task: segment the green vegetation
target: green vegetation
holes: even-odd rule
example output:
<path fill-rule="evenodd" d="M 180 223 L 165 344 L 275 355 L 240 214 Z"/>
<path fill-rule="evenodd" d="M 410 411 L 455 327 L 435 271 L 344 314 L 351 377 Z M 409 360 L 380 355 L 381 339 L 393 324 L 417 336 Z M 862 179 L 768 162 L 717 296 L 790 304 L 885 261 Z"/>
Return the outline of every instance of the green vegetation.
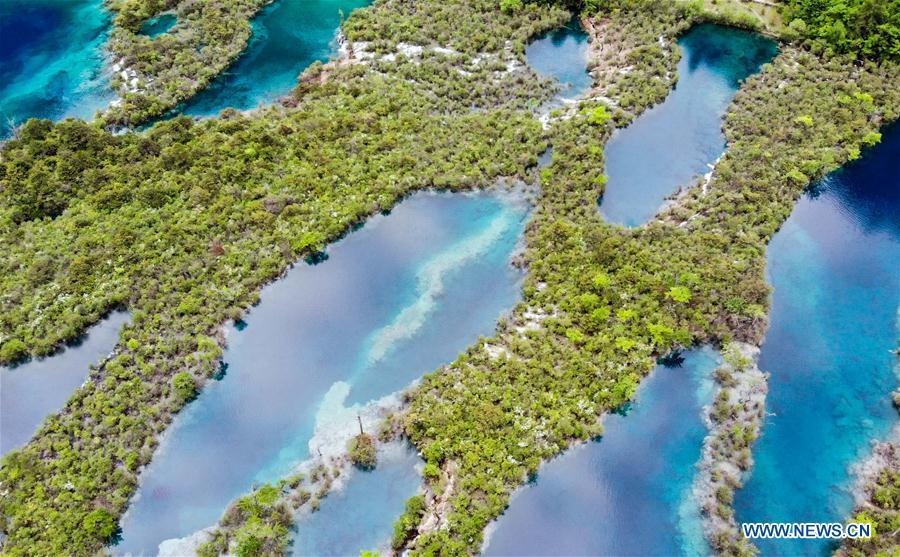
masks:
<path fill-rule="evenodd" d="M 502 14 L 493 2 L 425 2 L 413 12 L 386 3 L 349 18 L 348 27 L 362 29 L 354 18 L 363 18 L 385 37 L 411 41 L 410 30 L 428 47 L 479 41 L 479 35 L 461 31 L 472 21 L 489 40 L 482 55 L 495 61 L 476 71 L 470 55 L 428 51 L 421 56 L 316 67 L 288 107 L 275 106 L 250 116 L 233 113 L 198 123 L 183 117 L 159 123 L 147 132 L 112 135 L 95 123 L 30 121 L 0 151 L 0 351 L 3 364 L 28 355 L 49 354 L 116 307 L 127 306 L 133 315 L 113 356 L 97 368 L 60 413 L 49 418 L 28 445 L 5 456 L 0 469 L 0 528 L 6 535 L 4 551 L 11 555 L 91 554 L 107 542 L 109 531 L 95 510 L 102 509 L 117 521 L 135 490 L 140 469 L 151 459 L 160 434 L 191 396 L 190 378 L 198 389 L 217 372 L 223 341 L 219 328 L 258 300 L 259 289 L 299 258 L 312 255 L 372 214 L 392 207 L 412 191 L 430 188 L 461 190 L 489 186 L 502 177 L 524 178 L 546 146 L 539 124 L 526 109 L 547 99 L 552 89 L 522 64 L 524 58 L 505 43 L 559 25 L 568 15 L 561 10 L 530 5 L 513 15 Z"/>
<path fill-rule="evenodd" d="M 354 13 L 344 28 L 356 51 L 373 56 L 309 68 L 291 101 L 247 116 L 232 111 L 201 123 L 182 117 L 158 124 L 145 133 L 109 134 L 98 123 L 30 121 L 0 151 L 0 364 L 51 352 L 116 307 L 127 306 L 133 315 L 115 352 L 26 446 L 5 456 L 0 469 L 0 527 L 8 555 L 93 554 L 108 541 L 171 417 L 215 374 L 224 341 L 219 328 L 258 300 L 259 290 L 300 257 L 311 256 L 374 212 L 389 209 L 411 192 L 427 188 L 462 190 L 488 186 L 502 178 L 534 179 L 537 156 L 552 142 L 553 163 L 541 172 L 542 195 L 527 234 L 529 273 L 522 302 L 489 343 L 505 349 L 493 356 L 480 342 L 448 367 L 431 374 L 411 393 L 401 424 L 424 456 L 427 492 L 411 500 L 395 528 L 394 547 L 419 553 L 451 554 L 476 552 L 486 524 L 504 510 L 511 492 L 548 457 L 601 432 L 597 416 L 628 401 L 657 357 L 685 345 L 736 339 L 758 344 L 765 326 L 768 291 L 763 272 L 765 247 L 806 185 L 878 141 L 879 126 L 898 117 L 900 72 L 892 62 L 853 64 L 853 58 L 788 48 L 760 75 L 746 81 L 724 123 L 730 146 L 707 189 L 692 188 L 647 226 L 629 231 L 602 222 L 595 203 L 603 188 L 603 147 L 613 130 L 666 96 L 676 79 L 677 35 L 694 23 L 720 17 L 697 4 L 638 0 L 592 4 L 597 95 L 554 118 L 546 135 L 531 111 L 548 98 L 552 88 L 521 65 L 527 38 L 565 22 L 570 15 L 558 7 L 495 0 L 385 1 Z M 107 122 L 136 122 L 165 110 L 203 85 L 179 82 L 197 54 L 176 40 L 188 25 L 222 25 L 209 33 L 221 43 L 202 64 L 221 69 L 244 45 L 241 35 L 260 2 L 187 2 L 175 4 L 129 1 L 114 4 L 122 56 L 153 74 L 166 93 L 133 93 Z M 286 506 L 316 508 L 331 482 L 316 473 L 316 493 L 297 488 L 286 502 L 282 485 L 262 487 L 226 512 L 225 529 L 204 546 L 204 556 L 231 550 L 242 556 L 284 551 L 290 521 Z M 133 30 L 147 17 L 175 6 L 180 22 L 160 47 L 137 48 Z M 172 74 L 151 52 L 171 42 Z M 424 47 L 420 55 L 397 53 L 400 42 Z"/>
<path fill-rule="evenodd" d="M 764 275 L 766 243 L 783 222 L 806 185 L 859 154 L 867 136 L 899 115 L 900 95 L 895 86 L 900 76 L 896 65 L 853 64 L 845 57 L 822 57 L 788 47 L 769 67 L 745 83 L 725 121 L 729 148 L 707 188 L 692 188 L 645 228 L 625 229 L 604 223 L 597 214 L 598 176 L 602 174 L 602 147 L 614 128 L 592 123 L 596 100 L 586 101 L 551 123 L 552 165 L 541 173 L 543 189 L 534 220 L 527 232 L 529 275 L 524 288 L 525 299 L 488 344 L 506 349 L 495 357 L 479 343 L 448 367 L 427 376 L 411 395 L 405 430 L 438 474 L 427 478 L 426 508 L 416 534 L 409 536 L 405 546 L 416 554 L 474 553 L 480 545 L 485 525 L 504 510 L 511 492 L 543 462 L 575 442 L 597 435 L 597 417 L 627 401 L 656 358 L 682 346 L 738 340 L 758 345 L 765 329 L 769 290 Z M 621 125 L 666 94 L 674 79 L 674 38 L 700 16 L 666 2 L 622 2 L 591 23 L 602 59 L 595 65 L 599 94 L 610 99 L 611 123 Z M 818 124 L 811 128 L 793 120 L 796 114 L 807 114 Z M 436 512 L 448 525 L 438 528 L 431 518 Z M 626 75 L 616 70 L 627 65 L 634 68 Z"/>
<path fill-rule="evenodd" d="M 113 86 L 121 97 L 121 103 L 114 104 L 103 116 L 104 122 L 111 125 L 134 125 L 163 114 L 202 89 L 228 66 L 244 49 L 251 35 L 250 19 L 271 0 L 205 0 L 200 2 L 187 0 L 107 0 L 107 6 L 115 15 L 113 28 L 108 44 L 114 60 Z M 154 38 L 139 33 L 142 23 L 170 9 L 177 13 L 177 23 L 170 31 Z"/>
<path fill-rule="evenodd" d="M 798 36 L 812 39 L 818 48 L 826 48 L 838 53 L 847 53 L 865 58 L 900 60 L 900 0 L 787 0 L 784 12 L 784 19 L 790 31 Z"/>
<path fill-rule="evenodd" d="M 876 446 L 875 453 L 879 455 L 884 463 L 865 487 L 866 502 L 857 508 L 852 520 L 859 523 L 868 523 L 872 524 L 873 534 L 871 538 L 859 540 L 845 540 L 835 555 L 839 557 L 894 556 L 898 550 L 897 533 L 900 528 L 900 445 L 884 443 Z"/>
<path fill-rule="evenodd" d="M 374 438 L 370 435 L 365 433 L 361 433 L 350 441 L 348 449 L 348 455 L 354 465 L 362 469 L 371 469 L 375 467 L 377 463 L 377 456 Z"/>
<path fill-rule="evenodd" d="M 281 489 L 268 483 L 251 494 L 240 499 L 228 509 L 210 540 L 199 547 L 196 553 L 201 557 L 211 557 L 230 552 L 240 557 L 252 557 L 264 555 L 280 555 L 285 554 L 289 541 L 289 531 L 293 524 L 293 515 L 287 504 L 280 497 Z"/>

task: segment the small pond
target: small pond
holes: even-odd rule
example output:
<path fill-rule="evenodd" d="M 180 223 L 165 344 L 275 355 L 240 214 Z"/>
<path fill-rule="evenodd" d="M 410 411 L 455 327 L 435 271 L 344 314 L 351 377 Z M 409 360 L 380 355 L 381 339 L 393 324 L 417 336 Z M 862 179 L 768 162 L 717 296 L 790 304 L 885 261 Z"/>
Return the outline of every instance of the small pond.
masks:
<path fill-rule="evenodd" d="M 169 31 L 177 22 L 177 18 L 175 14 L 169 13 L 165 13 L 148 20 L 143 24 L 140 30 L 141 34 L 154 38 Z"/>
<path fill-rule="evenodd" d="M 583 95 L 591 87 L 592 79 L 587 70 L 589 51 L 588 35 L 583 30 L 578 18 L 573 18 L 566 26 L 553 30 L 538 37 L 526 47 L 526 61 L 540 76 L 557 79 L 563 88 L 558 95 L 564 99 L 574 99 Z"/>
<path fill-rule="evenodd" d="M 677 68 L 679 78 L 676 86 L 664 102 L 646 111 L 626 128 L 617 132 L 608 142 L 605 152 L 608 181 L 600 202 L 600 211 L 606 221 L 627 226 L 635 226 L 645 223 L 656 214 L 665 199 L 679 188 L 693 185 L 694 180 L 708 172 L 727 146 L 721 129 L 724 115 L 742 80 L 755 73 L 777 53 L 777 43 L 760 35 L 715 25 L 701 25 L 692 29 L 678 41 L 683 53 Z"/>

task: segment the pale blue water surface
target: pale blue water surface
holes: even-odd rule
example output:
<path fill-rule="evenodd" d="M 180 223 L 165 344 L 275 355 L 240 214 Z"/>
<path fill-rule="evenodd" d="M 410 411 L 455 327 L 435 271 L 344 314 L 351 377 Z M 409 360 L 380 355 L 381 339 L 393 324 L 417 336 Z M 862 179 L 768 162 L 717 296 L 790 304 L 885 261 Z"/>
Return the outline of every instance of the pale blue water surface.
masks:
<path fill-rule="evenodd" d="M 578 18 L 573 18 L 564 27 L 550 31 L 540 36 L 528 45 L 525 53 L 528 64 L 541 76 L 555 78 L 562 86 L 560 93 L 561 98 L 574 99 L 584 94 L 591 87 L 592 80 L 587 68 L 589 49 L 588 35 L 583 30 Z"/>
<path fill-rule="evenodd" d="M 683 187 L 691 186 L 696 178 L 706 173 L 725 149 L 725 139 L 721 129 L 723 116 L 742 80 L 755 73 L 777 53 L 777 43 L 760 35 L 715 25 L 699 25 L 678 40 L 684 54 L 677 67 L 679 78 L 676 86 L 663 103 L 646 111 L 626 128 L 619 131 L 608 142 L 605 152 L 608 181 L 600 202 L 600 211 L 606 221 L 627 226 L 635 226 L 645 223 L 656 213 L 666 197 Z"/>
<path fill-rule="evenodd" d="M 15 366 L 0 366 L 0 456 L 24 444 L 31 438 L 45 418 L 61 409 L 77 388 L 87 379 L 91 366 L 101 362 L 113 349 L 118 342 L 120 330 L 129 319 L 129 314 L 124 311 L 115 311 L 87 331 L 82 339 L 66 347 L 61 351 L 48 357 L 31 360 Z"/>
<path fill-rule="evenodd" d="M 710 402 L 713 390 L 712 374 L 719 360 L 717 352 L 708 347 L 685 352 L 680 363 L 658 366 L 642 383 L 633 402 L 620 412 L 609 415 L 604 422 L 604 434 L 600 439 L 575 448 L 542 466 L 536 478 L 514 496 L 507 511 L 498 519 L 484 554 L 490 556 L 651 555 L 697 555 L 709 552 L 703 537 L 698 509 L 691 492 L 703 441 L 708 431 L 703 420 L 703 406 Z"/>
<path fill-rule="evenodd" d="M 406 500 L 415 494 L 421 485 L 419 469 L 423 463 L 414 448 L 406 444 L 395 443 L 380 452 L 377 467 L 371 471 L 355 471 L 347 486 L 342 490 L 331 494 L 323 501 L 318 511 L 299 519 L 291 553 L 296 557 L 357 556 L 361 550 L 380 551 L 380 555 L 389 555 L 393 523 L 404 511 Z"/>
<path fill-rule="evenodd" d="M 482 335 L 492 334 L 498 317 L 518 300 L 522 273 L 509 265 L 528 212 L 522 204 L 485 195 L 458 195 L 419 193 L 399 205 L 390 215 L 374 217 L 363 227 L 327 249 L 328 259 L 316 265 L 299 264 L 284 277 L 263 290 L 260 304 L 248 314 L 245 325 L 228 329 L 227 370 L 222 380 L 211 384 L 177 418 L 141 479 L 140 494 L 123 520 L 123 540 L 116 552 L 153 553 L 162 540 L 184 536 L 215 523 L 230 502 L 257 482 L 277 480 L 310 455 L 308 446 L 324 396 L 339 385 L 349 384 L 351 401 L 367 401 L 395 392 L 420 376 L 452 360 Z"/>

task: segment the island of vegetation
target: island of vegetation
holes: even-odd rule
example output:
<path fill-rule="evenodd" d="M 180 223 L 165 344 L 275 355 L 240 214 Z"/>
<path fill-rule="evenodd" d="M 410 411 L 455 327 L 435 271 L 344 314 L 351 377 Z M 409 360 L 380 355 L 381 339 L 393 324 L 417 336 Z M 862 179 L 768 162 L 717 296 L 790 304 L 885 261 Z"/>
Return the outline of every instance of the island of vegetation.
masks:
<path fill-rule="evenodd" d="M 423 492 L 409 501 L 394 530 L 393 549 L 414 554 L 453 555 L 478 553 L 486 526 L 506 508 L 510 495 L 547 459 L 600 433 L 599 417 L 627 402 L 659 356 L 699 343 L 760 345 L 767 321 L 769 288 L 764 277 L 765 248 L 807 185 L 879 141 L 879 128 L 900 116 L 898 1 L 826 1 L 847 11 L 791 0 L 781 13 L 740 3 L 664 0 L 590 0 L 583 5 L 538 4 L 516 0 L 383 0 L 353 13 L 342 28 L 349 46 L 339 61 L 311 66 L 288 101 L 250 114 L 228 111 L 214 119 L 173 118 L 142 132 L 112 134 L 105 126 L 137 122 L 162 113 L 199 90 L 244 47 L 249 19 L 265 2 L 168 3 L 150 0 L 114 3 L 120 35 L 169 8 L 179 12 L 171 49 L 184 48 L 184 64 L 210 64 L 209 76 L 182 84 L 181 62 L 170 68 L 147 66 L 161 92 L 127 92 L 123 104 L 95 122 L 30 120 L 0 150 L 0 364 L 51 353 L 115 308 L 126 306 L 133 315 L 114 352 L 27 445 L 5 456 L 0 467 L 0 527 L 5 555 L 92 555 L 109 543 L 165 428 L 217 371 L 224 344 L 223 325 L 257 302 L 260 289 L 301 258 L 311 256 L 375 212 L 387 210 L 416 189 L 481 189 L 507 179 L 540 183 L 540 196 L 526 234 L 524 298 L 497 332 L 405 393 L 405 405 L 384 427 L 412 441 L 425 459 Z M 675 83 L 679 33 L 704 20 L 763 30 L 783 40 L 779 56 L 742 86 L 724 122 L 728 148 L 706 187 L 688 189 L 645 226 L 629 230 L 603 222 L 595 205 L 605 183 L 603 149 L 612 132 L 664 98 Z M 552 113 L 545 128 L 537 117 L 554 88 L 523 64 L 526 40 L 567 21 L 573 10 L 580 14 L 592 38 L 594 88 L 579 102 Z M 275 488 L 264 487 L 238 502 L 228 516 L 251 530 L 217 536 L 204 555 L 237 549 L 242 556 L 284 551 L 287 523 L 278 493 L 303 485 L 290 478 Z M 210 11 L 233 14 L 214 34 L 223 45 L 202 62 L 183 26 L 217 21 Z M 139 63 L 146 40 L 125 38 L 114 45 L 130 69 Z M 552 164 L 538 171 L 538 156 L 552 145 Z"/>
<path fill-rule="evenodd" d="M 108 7 L 115 15 L 107 49 L 112 59 L 112 85 L 120 96 L 100 117 L 109 126 L 130 126 L 163 115 L 204 88 L 244 51 L 251 34 L 250 19 L 271 0 L 213 0 L 209 1 L 175 0 L 105 0 Z M 152 37 L 140 33 L 143 23 L 164 13 L 175 13 L 176 24 L 165 33 Z"/>

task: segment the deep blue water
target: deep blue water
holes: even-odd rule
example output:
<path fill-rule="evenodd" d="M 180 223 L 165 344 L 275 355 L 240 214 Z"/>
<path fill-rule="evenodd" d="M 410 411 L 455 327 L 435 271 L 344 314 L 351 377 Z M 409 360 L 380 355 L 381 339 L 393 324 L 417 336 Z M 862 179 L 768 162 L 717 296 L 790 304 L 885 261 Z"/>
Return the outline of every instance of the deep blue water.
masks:
<path fill-rule="evenodd" d="M 658 366 L 639 388 L 635 399 L 626 412 L 609 415 L 604 423 L 605 433 L 599 440 L 574 448 L 543 466 L 536 479 L 514 496 L 506 513 L 498 520 L 484 553 L 489 556 L 578 555 L 693 555 L 707 553 L 696 505 L 690 492 L 707 429 L 702 419 L 702 407 L 709 402 L 713 387 L 711 376 L 719 357 L 713 349 L 705 348 L 686 352 L 681 367 Z"/>
<path fill-rule="evenodd" d="M 186 535 L 215 523 L 231 500 L 249 490 L 254 482 L 273 481 L 288 473 L 297 462 L 309 458 L 309 441 L 322 406 L 331 415 L 353 401 L 367 401 L 400 390 L 413 380 L 451 360 L 481 335 L 490 335 L 500 314 L 513 306 L 519 295 L 522 275 L 508 264 L 528 215 L 524 206 L 485 195 L 444 195 L 420 193 L 399 205 L 389 216 L 379 216 L 328 249 L 328 259 L 317 265 L 300 264 L 262 292 L 261 303 L 250 312 L 242 331 L 232 326 L 224 359 L 228 366 L 224 378 L 207 386 L 198 399 L 182 411 L 142 478 L 139 496 L 123 521 L 123 543 L 115 550 L 154 553 L 161 541 Z M 349 385 L 351 400 L 323 402 Z M 374 512 L 372 521 L 386 519 Z"/>
<path fill-rule="evenodd" d="M 148 36 L 154 38 L 169 31 L 174 26 L 177 21 L 177 16 L 170 13 L 166 13 L 150 19 L 145 22 L 140 29 L 140 33 Z"/>
<path fill-rule="evenodd" d="M 553 30 L 540 36 L 526 47 L 526 60 L 541 76 L 556 78 L 563 87 L 560 94 L 563 98 L 574 99 L 584 94 L 591 85 L 592 79 L 587 69 L 589 45 L 588 36 L 583 30 L 578 19 L 574 17 L 565 27 Z"/>
<path fill-rule="evenodd" d="M 87 378 L 90 366 L 98 363 L 108 355 L 118 342 L 120 329 L 129 320 L 129 313 L 117 310 L 88 330 L 84 338 L 50 357 L 35 359 L 13 367 L 0 367 L 0 456 L 26 443 L 32 436 L 46 417 L 62 408 L 73 393 Z"/>
<path fill-rule="evenodd" d="M 774 414 L 766 420 L 762 436 L 755 449 L 756 463 L 749 480 L 735 498 L 738 521 L 830 522 L 847 520 L 853 506 L 849 466 L 869 452 L 871 440 L 884 438 L 898 417 L 890 402 L 890 393 L 899 383 L 895 374 L 898 308 L 900 304 L 900 125 L 886 131 L 883 143 L 866 153 L 862 159 L 829 176 L 800 201 L 782 229 L 773 238 L 768 250 L 768 275 L 774 289 L 771 325 L 761 352 L 760 368 L 771 372 L 767 409 Z M 830 555 L 828 542 L 805 540 L 759 541 L 764 555 Z"/>
<path fill-rule="evenodd" d="M 380 454 L 377 467 L 371 471 L 365 472 L 355 471 L 346 487 L 323 500 L 319 510 L 299 520 L 293 542 L 292 554 L 296 557 L 319 556 L 358 556 L 361 550 L 380 551 L 380 555 L 390 555 L 390 542 L 394 522 L 403 512 L 406 500 L 416 493 L 422 483 L 417 467 L 423 463 L 414 448 L 407 445 L 393 444 Z"/>
<path fill-rule="evenodd" d="M 0 139 L 10 136 L 7 120 L 11 119 L 20 124 L 32 117 L 58 119 L 70 116 L 90 119 L 97 110 L 104 108 L 114 97 L 104 70 L 104 46 L 110 24 L 109 15 L 102 6 L 102 0 L 3 0 L 0 4 Z"/>
<path fill-rule="evenodd" d="M 655 215 L 665 198 L 675 192 L 679 186 L 691 186 L 696 178 L 708 172 L 712 163 L 723 153 L 726 146 L 721 127 L 724 114 L 742 80 L 755 73 L 777 53 L 776 43 L 759 35 L 714 25 L 699 25 L 678 40 L 684 54 L 677 67 L 679 78 L 677 85 L 663 103 L 646 111 L 626 128 L 617 132 L 608 143 L 605 150 L 608 181 L 600 203 L 600 211 L 606 221 L 632 227 L 643 224 Z"/>
<path fill-rule="evenodd" d="M 253 34 L 246 49 L 232 65 L 201 92 L 178 108 L 180 112 L 192 115 L 207 116 L 215 115 L 225 108 L 252 109 L 262 104 L 268 104 L 289 93 L 296 84 L 299 73 L 316 60 L 326 61 L 333 53 L 335 35 L 340 22 L 340 9 L 347 15 L 354 9 L 369 4 L 369 0 L 276 0 L 261 11 L 253 21 Z"/>

